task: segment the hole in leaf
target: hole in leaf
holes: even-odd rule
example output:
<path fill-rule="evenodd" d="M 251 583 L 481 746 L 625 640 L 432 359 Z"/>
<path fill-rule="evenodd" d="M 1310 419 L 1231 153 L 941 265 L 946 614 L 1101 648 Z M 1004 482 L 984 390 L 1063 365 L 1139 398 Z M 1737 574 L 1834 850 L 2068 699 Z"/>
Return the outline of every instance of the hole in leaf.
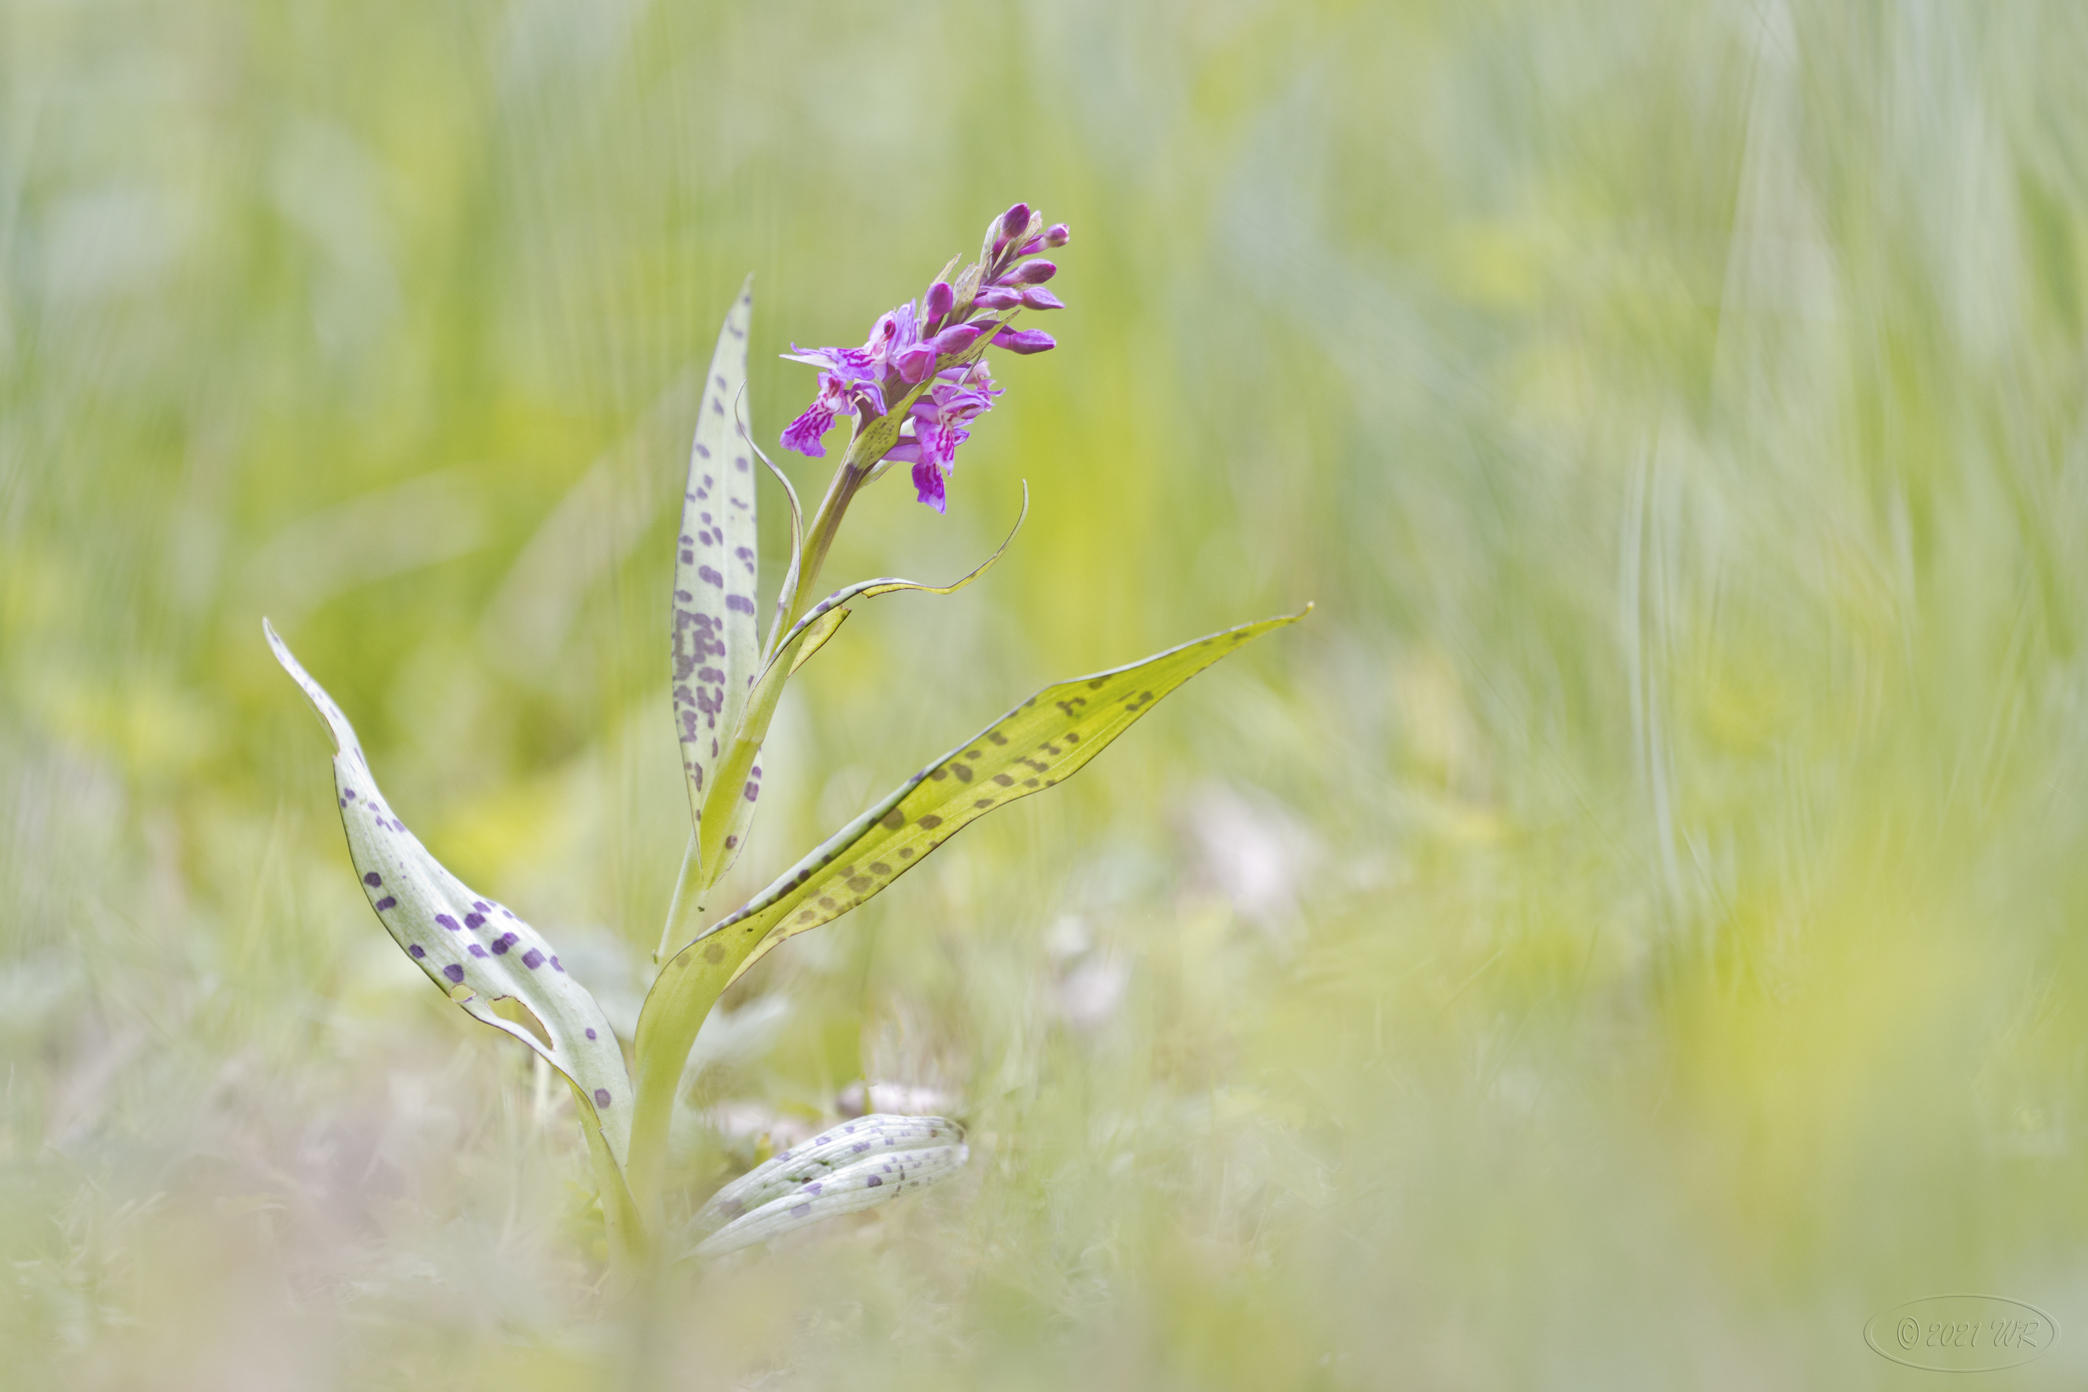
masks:
<path fill-rule="evenodd" d="M 505 1021 L 526 1028 L 548 1050 L 553 1050 L 554 1046 L 547 1030 L 531 1010 L 517 998 L 510 996 L 495 997 L 490 1004 L 494 1013 Z"/>

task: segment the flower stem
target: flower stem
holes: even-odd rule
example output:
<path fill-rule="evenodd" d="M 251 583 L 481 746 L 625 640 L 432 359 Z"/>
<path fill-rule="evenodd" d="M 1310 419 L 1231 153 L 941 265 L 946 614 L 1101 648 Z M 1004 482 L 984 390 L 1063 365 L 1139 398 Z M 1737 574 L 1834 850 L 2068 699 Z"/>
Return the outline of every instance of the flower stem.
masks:
<path fill-rule="evenodd" d="M 683 931 L 684 922 L 693 923 L 701 908 L 701 898 L 709 884 L 699 882 L 703 879 L 699 855 L 699 834 L 692 829 L 654 959 L 655 964 L 662 964 L 686 937 Z"/>

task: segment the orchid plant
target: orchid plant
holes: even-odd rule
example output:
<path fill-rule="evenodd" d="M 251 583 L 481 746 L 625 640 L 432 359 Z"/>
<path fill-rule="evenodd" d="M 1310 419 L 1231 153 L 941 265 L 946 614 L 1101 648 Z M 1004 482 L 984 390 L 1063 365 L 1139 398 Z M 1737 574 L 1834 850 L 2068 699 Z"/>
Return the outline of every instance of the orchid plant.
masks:
<path fill-rule="evenodd" d="M 1300 613 L 1224 630 L 1131 664 L 1044 688 L 905 780 L 733 912 L 699 928 L 705 898 L 744 846 L 762 788 L 761 750 L 786 682 L 839 630 L 855 603 L 899 590 L 949 594 L 979 576 L 1007 547 L 951 586 L 884 577 L 848 584 L 814 601 L 821 569 L 854 497 L 898 463 L 908 465 L 918 500 L 942 513 L 957 450 L 1002 392 L 988 374 L 987 349 L 1030 355 L 1056 346 L 1048 333 L 1015 325 L 1019 313 L 1063 307 L 1045 286 L 1057 268 L 1040 254 L 1066 245 L 1070 234 L 1020 203 L 990 223 L 979 259 L 959 271 L 954 259 L 919 298 L 880 317 L 862 348 L 796 348 L 786 357 L 820 368 L 814 402 L 782 432 L 783 446 L 816 459 L 840 416 L 852 422 L 842 459 L 808 524 L 789 480 L 753 442 L 744 424 L 752 278 L 725 317 L 702 394 L 682 508 L 673 581 L 670 689 L 693 826 L 634 1037 L 619 1039 L 595 997 L 564 967 L 553 944 L 507 907 L 465 886 L 410 832 L 381 793 L 348 719 L 264 619 L 272 651 L 314 705 L 333 741 L 336 795 L 352 862 L 377 917 L 408 956 L 468 1015 L 521 1041 L 568 1081 L 591 1159 L 614 1266 L 714 1255 L 910 1192 L 955 1172 L 967 1159 L 961 1128 L 944 1117 L 859 1117 L 764 1163 L 716 1193 L 687 1223 L 667 1223 L 669 1123 L 699 1029 L 725 989 L 786 939 L 835 920 L 879 893 L 974 819 L 1071 776 L 1177 686 L 1256 636 L 1295 621 Z M 757 630 L 756 459 L 773 475 L 789 508 L 791 547 L 766 639 Z"/>

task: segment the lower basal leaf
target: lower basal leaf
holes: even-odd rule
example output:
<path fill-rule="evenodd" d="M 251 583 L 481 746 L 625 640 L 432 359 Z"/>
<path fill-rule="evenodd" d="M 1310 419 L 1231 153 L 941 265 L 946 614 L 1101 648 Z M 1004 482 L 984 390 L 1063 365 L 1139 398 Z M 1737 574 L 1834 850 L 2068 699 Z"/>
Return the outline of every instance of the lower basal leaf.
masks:
<path fill-rule="evenodd" d="M 607 1018 L 591 993 L 568 973 L 545 938 L 506 907 L 469 889 L 435 859 L 397 816 L 382 795 L 350 723 L 330 696 L 305 670 L 271 626 L 263 622 L 267 638 L 279 662 L 303 690 L 333 738 L 337 800 L 353 864 L 374 911 L 394 940 L 440 989 L 472 1017 L 522 1041 L 570 1079 L 589 1128 L 596 1129 L 619 1165 L 627 1154 L 634 1100 L 620 1049 Z M 508 997 L 522 1004 L 542 1029 L 545 1039 L 496 1013 L 491 1002 Z"/>

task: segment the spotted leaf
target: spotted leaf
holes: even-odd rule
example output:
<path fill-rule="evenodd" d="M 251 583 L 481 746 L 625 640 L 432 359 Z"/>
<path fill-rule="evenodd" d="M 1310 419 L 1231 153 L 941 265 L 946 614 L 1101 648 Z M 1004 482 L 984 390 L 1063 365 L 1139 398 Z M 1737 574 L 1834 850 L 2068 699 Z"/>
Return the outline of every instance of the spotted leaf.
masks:
<path fill-rule="evenodd" d="M 701 1022 L 726 985 L 786 938 L 831 921 L 874 896 L 962 828 L 990 811 L 1058 783 L 1082 767 L 1168 693 L 1253 638 L 1299 620 L 1307 611 L 1230 629 L 1161 653 L 1138 663 L 1046 688 L 905 782 L 823 844 L 738 911 L 709 928 L 666 962 L 641 1011 L 635 1047 L 640 1100 L 634 1124 L 633 1187 L 643 1194 L 657 1181 L 657 1154 L 663 1144 L 673 1090 Z"/>
<path fill-rule="evenodd" d="M 872 1146 L 865 1154 L 830 1167 L 808 1168 L 804 1179 L 765 1187 L 783 1189 L 732 1218 L 697 1244 L 688 1255 L 704 1258 L 717 1257 L 826 1219 L 860 1211 L 924 1189 L 956 1174 L 969 1159 L 968 1146 L 947 1140 L 926 1146 L 891 1149 Z"/>
<path fill-rule="evenodd" d="M 673 708 L 693 819 L 700 828 L 710 787 L 745 709 L 752 677 L 761 659 L 756 617 L 758 558 L 754 453 L 741 422 L 752 302 L 750 276 L 723 323 L 700 400 L 678 537 L 672 608 Z"/>
<path fill-rule="evenodd" d="M 277 659 L 305 693 L 332 737 L 337 799 L 354 869 L 378 918 L 397 943 L 439 988 L 471 1016 L 524 1042 L 568 1078 L 582 1103 L 585 1122 L 620 1164 L 627 1153 L 633 1107 L 629 1077 L 608 1020 L 593 996 L 569 974 L 544 937 L 505 907 L 472 891 L 440 864 L 398 818 L 378 787 L 351 725 L 327 692 L 308 674 L 266 620 L 263 628 Z M 541 1027 L 549 1042 L 495 1012 L 491 1003 L 502 998 L 519 1002 Z"/>
<path fill-rule="evenodd" d="M 846 1121 L 764 1162 L 718 1190 L 698 1214 L 693 1227 L 712 1230 L 807 1184 L 868 1158 L 955 1144 L 963 1140 L 963 1128 L 945 1117 L 874 1113 Z"/>
<path fill-rule="evenodd" d="M 734 979 L 780 941 L 840 916 L 875 894 L 966 825 L 998 807 L 1056 784 L 1089 762 L 1163 696 L 1253 637 L 1296 621 L 1302 613 L 1238 627 L 1158 655 L 1138 664 L 1048 687 L 909 780 L 794 867 L 741 910 L 714 926 L 710 934 L 756 938 L 756 948 L 735 968 Z"/>
<path fill-rule="evenodd" d="M 844 607 L 830 610 L 814 623 L 792 660 L 790 670 L 793 674 L 801 667 L 837 632 L 853 611 Z"/>
<path fill-rule="evenodd" d="M 827 595 L 781 637 L 774 655 L 762 669 L 735 734 L 730 754 L 720 763 L 719 784 L 710 795 L 705 814 L 711 821 L 699 830 L 704 842 L 700 854 L 701 867 L 717 866 L 720 874 L 744 845 L 756 809 L 762 782 L 762 771 L 756 762 L 781 691 L 789 676 L 833 636 L 845 618 L 850 603 L 904 590 L 948 596 L 973 582 L 1001 558 L 1026 519 L 1029 493 L 1024 483 L 1022 505 L 1013 528 L 996 551 L 970 573 L 943 587 L 888 576 L 857 582 Z M 717 874 L 707 874 L 707 882 L 715 882 Z M 738 793 L 728 792 L 728 778 Z"/>

